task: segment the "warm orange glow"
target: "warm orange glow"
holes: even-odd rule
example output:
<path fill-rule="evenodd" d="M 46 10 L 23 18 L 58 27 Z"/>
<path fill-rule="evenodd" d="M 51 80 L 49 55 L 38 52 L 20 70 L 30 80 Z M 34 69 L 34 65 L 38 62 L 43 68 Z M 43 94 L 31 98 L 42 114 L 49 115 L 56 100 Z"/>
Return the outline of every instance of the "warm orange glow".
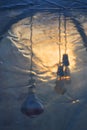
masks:
<path fill-rule="evenodd" d="M 56 78 L 56 74 L 59 62 L 59 47 L 57 43 L 58 43 L 58 19 L 55 19 L 55 21 L 53 21 L 50 19 L 44 19 L 46 23 L 46 20 L 48 24 L 43 24 L 38 21 L 39 15 L 37 15 L 33 20 L 33 33 L 32 31 L 33 37 L 32 36 L 33 44 L 33 54 L 34 52 L 33 63 L 34 61 L 33 68 L 34 70 L 38 76 L 39 79 L 41 76 L 41 80 L 46 80 L 48 79 L 44 77 L 48 77 L 50 79 L 54 79 Z M 18 37 L 18 41 L 14 42 L 14 43 L 19 49 L 19 51 L 21 51 L 25 57 L 30 58 L 30 42 L 29 38 L 30 36 L 30 32 L 29 25 L 22 25 L 18 23 L 20 25 L 16 27 L 15 25 L 13 28 L 13 30 Z M 72 41 L 73 38 L 71 36 L 71 25 L 68 20 L 67 23 L 68 26 L 67 31 L 67 53 L 69 56 L 70 65 L 69 67 L 71 72 L 73 71 L 76 65 L 76 57 L 74 53 L 74 51 L 75 47 Z M 65 46 L 64 31 L 64 27 L 62 23 L 61 32 L 61 58 L 62 60 L 62 56 L 65 52 Z M 70 76 L 66 76 L 65 78 L 66 80 L 70 80 Z M 28 20 L 26 19 L 25 21 L 29 23 L 29 18 Z M 42 23 L 42 18 L 41 21 Z"/>

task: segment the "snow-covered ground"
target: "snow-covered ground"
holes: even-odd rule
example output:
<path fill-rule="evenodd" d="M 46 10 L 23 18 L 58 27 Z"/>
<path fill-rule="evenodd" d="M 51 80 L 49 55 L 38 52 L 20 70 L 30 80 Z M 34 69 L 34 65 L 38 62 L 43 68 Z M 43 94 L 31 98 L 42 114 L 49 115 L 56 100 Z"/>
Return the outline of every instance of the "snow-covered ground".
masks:
<path fill-rule="evenodd" d="M 85 9 L 87 5 L 86 1 L 76 0 L 75 2 L 71 1 L 60 0 L 46 0 L 42 1 L 40 0 L 36 1 L 34 0 L 31 6 L 31 0 L 30 2 L 30 6 L 13 9 L 6 8 L 5 10 L 0 9 L 0 25 L 1 23 L 0 32 L 0 77 L 0 130 L 86 130 L 87 128 L 86 121 L 87 123 L 87 72 L 87 50 L 86 52 L 87 44 L 87 17 L 86 19 L 87 13 L 87 9 Z M 41 99 L 45 109 L 44 113 L 39 116 L 35 118 L 29 118 L 24 115 L 20 112 L 21 105 L 25 99 L 28 94 L 28 87 L 27 87 L 29 79 L 30 67 L 31 50 L 30 49 L 30 32 L 31 34 L 30 25 L 30 21 L 31 13 L 33 18 L 32 26 L 33 26 L 32 30 L 33 50 L 34 55 L 33 58 L 33 68 L 37 85 L 36 88 L 36 92 L 37 96 Z M 59 94 L 57 89 L 55 87 L 57 67 L 59 60 L 59 55 L 58 36 L 59 26 L 58 28 L 59 20 L 59 14 L 61 14 L 61 53 L 63 54 L 65 50 L 64 40 L 64 16 L 66 17 L 67 25 L 66 24 L 67 32 L 67 52 L 69 56 L 70 64 L 69 68 L 71 75 L 71 82 L 65 82 L 64 85 L 67 91 L 64 95 Z M 70 100 L 76 100 L 79 102 L 73 102 Z M 30 1 L 24 1 L 25 3 Z"/>

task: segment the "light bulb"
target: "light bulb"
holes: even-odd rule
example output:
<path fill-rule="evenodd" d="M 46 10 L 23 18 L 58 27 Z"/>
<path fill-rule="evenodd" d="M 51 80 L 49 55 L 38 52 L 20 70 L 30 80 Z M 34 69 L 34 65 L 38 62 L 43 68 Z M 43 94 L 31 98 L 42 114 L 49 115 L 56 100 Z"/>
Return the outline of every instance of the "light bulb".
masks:
<path fill-rule="evenodd" d="M 38 97 L 37 97 L 33 91 L 32 92 L 30 87 L 30 91 L 29 94 L 27 98 L 22 105 L 21 110 L 22 113 L 30 117 L 33 117 L 40 114 L 44 111 L 44 108 L 41 102 Z"/>

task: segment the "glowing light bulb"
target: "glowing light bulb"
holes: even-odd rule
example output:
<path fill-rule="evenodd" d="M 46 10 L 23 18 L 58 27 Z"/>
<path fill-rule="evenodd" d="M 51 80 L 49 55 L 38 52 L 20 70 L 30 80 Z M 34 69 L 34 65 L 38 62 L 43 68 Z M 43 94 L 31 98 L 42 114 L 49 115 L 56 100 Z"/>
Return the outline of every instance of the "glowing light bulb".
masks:
<path fill-rule="evenodd" d="M 65 83 L 71 83 L 71 78 L 70 71 L 69 67 L 66 67 L 65 65 L 64 71 L 64 75 Z"/>

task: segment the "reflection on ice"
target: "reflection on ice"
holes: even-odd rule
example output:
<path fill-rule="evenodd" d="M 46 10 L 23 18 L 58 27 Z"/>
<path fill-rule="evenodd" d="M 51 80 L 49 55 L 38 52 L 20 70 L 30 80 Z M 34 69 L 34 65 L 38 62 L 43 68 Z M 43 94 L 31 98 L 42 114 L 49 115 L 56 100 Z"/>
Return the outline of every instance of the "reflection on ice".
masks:
<path fill-rule="evenodd" d="M 33 29 L 32 33 L 33 49 L 33 69 L 36 76 L 38 80 L 40 80 L 44 82 L 49 82 L 56 79 L 56 75 L 57 71 L 59 58 L 58 45 L 56 44 L 58 41 L 58 26 L 57 28 L 58 22 L 58 17 L 57 19 L 56 15 L 52 15 L 50 18 L 47 16 L 51 14 L 42 13 L 44 14 L 40 15 L 36 14 L 37 17 L 33 17 Z M 8 59 L 8 62 L 10 66 L 9 70 L 12 69 L 18 73 L 23 73 L 27 74 L 26 76 L 28 77 L 30 66 L 30 59 L 31 55 L 30 50 L 30 18 L 26 18 L 13 25 L 6 35 L 6 36 L 2 41 L 1 45 L 7 45 L 7 41 L 10 42 L 9 47 L 11 44 L 12 48 L 11 50 L 15 48 L 15 51 L 12 52 L 12 59 Z M 71 80 L 70 69 L 72 74 L 73 71 L 76 66 L 76 57 L 74 52 L 75 46 L 75 45 L 73 42 L 73 40 L 72 33 L 76 33 L 75 27 L 71 33 L 72 26 L 73 24 L 67 19 L 68 28 L 67 29 L 67 54 L 69 54 L 69 58 L 70 66 L 71 67 L 67 68 L 67 74 L 65 69 L 65 74 L 64 79 L 66 83 L 71 83 Z M 64 34 L 65 36 L 63 17 L 62 18 L 62 24 L 61 33 L 62 37 L 61 42 L 61 55 L 63 55 L 65 51 L 65 45 L 64 38 L 65 40 Z M 42 24 L 42 16 L 44 16 L 44 19 L 46 23 Z M 5 55 L 4 53 L 4 57 L 8 57 L 9 57 L 10 51 Z M 78 34 L 77 36 L 76 34 L 74 40 L 78 38 Z M 14 62 L 15 56 L 17 62 Z M 8 69 L 8 67 L 6 64 L 6 69 Z M 14 63 L 14 68 L 13 66 L 12 62 Z M 3 47 L 0 48 L 4 49 Z M 53 86 L 55 85 L 53 84 L 52 84 Z M 54 18 L 55 20 L 52 19 Z"/>
<path fill-rule="evenodd" d="M 53 14 L 48 13 L 36 13 L 33 19 L 33 52 L 34 56 L 33 61 L 33 73 L 35 74 L 35 78 L 37 85 L 36 90 L 37 88 L 37 93 L 38 97 L 42 100 L 46 110 L 38 119 L 32 120 L 27 120 L 19 111 L 20 105 L 23 101 L 27 92 L 27 87 L 29 79 L 30 69 L 30 59 L 31 55 L 30 50 L 30 19 L 28 18 L 22 20 L 13 25 L 5 36 L 2 40 L 0 44 L 0 84 L 1 82 L 0 92 L 4 91 L 0 98 L 1 103 L 0 112 L 1 110 L 1 128 L 3 126 L 10 129 L 12 128 L 23 129 L 23 130 L 27 128 L 34 130 L 34 129 L 38 130 L 39 128 L 44 129 L 56 130 L 57 129 L 65 130 L 66 129 L 68 130 L 68 125 L 70 125 L 70 122 L 73 122 L 69 128 L 73 130 L 76 123 L 76 121 L 79 127 L 78 122 L 82 125 L 82 121 L 86 120 L 85 116 L 81 115 L 81 111 L 87 113 L 86 109 L 87 89 L 86 85 L 87 83 L 86 79 L 87 75 L 86 71 L 87 71 L 86 63 L 87 59 L 87 52 L 81 48 L 83 39 L 86 41 L 85 36 L 82 40 L 81 37 L 84 33 L 84 29 L 86 33 L 86 22 L 82 21 L 83 27 L 77 27 L 78 23 L 79 23 L 77 19 L 73 21 L 67 18 L 68 25 L 67 34 L 68 38 L 67 53 L 69 56 L 70 65 L 69 68 L 65 68 L 65 76 L 59 80 L 55 81 L 57 74 L 58 64 L 59 58 L 58 45 L 56 44 L 58 41 L 58 26 L 57 28 L 58 22 L 57 13 Z M 62 56 L 65 52 L 64 39 L 63 16 L 62 18 L 62 26 L 61 31 L 62 35 L 61 46 L 61 50 Z M 85 99 L 85 103 L 81 101 L 82 95 Z M 76 104 L 75 107 L 71 104 Z M 80 30 L 81 28 L 81 34 L 79 34 Z M 64 118 L 68 115 L 67 119 Z M 1 100 L 2 98 L 5 100 Z M 9 101 L 8 99 L 9 96 Z M 79 108 L 79 113 L 78 111 Z M 80 129 L 83 127 L 79 128 Z"/>

